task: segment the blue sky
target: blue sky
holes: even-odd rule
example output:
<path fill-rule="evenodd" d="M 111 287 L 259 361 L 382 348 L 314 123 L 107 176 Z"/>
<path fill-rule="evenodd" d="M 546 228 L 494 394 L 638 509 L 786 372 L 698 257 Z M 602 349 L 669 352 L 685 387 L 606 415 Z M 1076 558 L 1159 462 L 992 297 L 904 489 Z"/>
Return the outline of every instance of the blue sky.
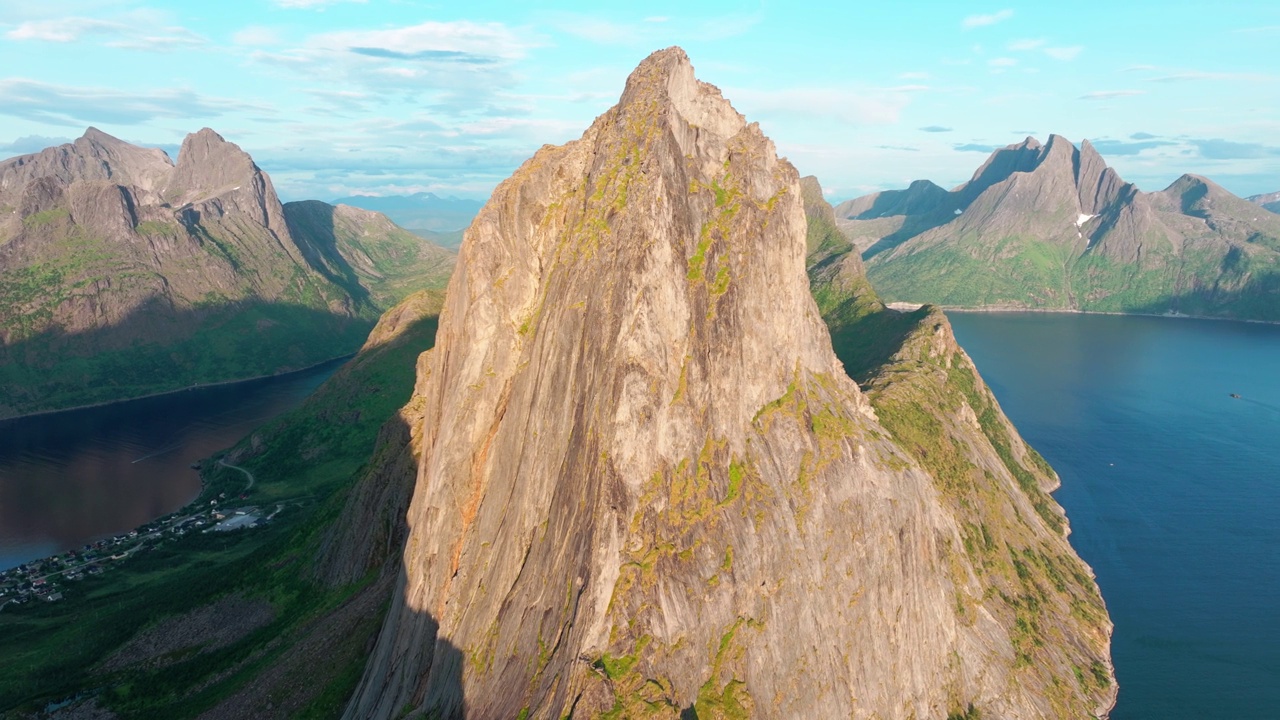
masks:
<path fill-rule="evenodd" d="M 1160 189 L 1185 172 L 1204 174 L 1240 195 L 1280 190 L 1280 2 L 1231 2 L 913 3 L 677 2 L 540 4 L 485 1 L 434 3 L 409 0 L 248 0 L 199 3 L 117 0 L 0 0 L 0 158 L 76 138 L 89 124 L 129 141 L 175 149 L 185 134 L 209 125 L 253 154 L 286 199 L 419 192 L 482 198 L 540 145 L 569 141 L 616 101 L 629 71 L 652 50 L 678 43 L 687 50 L 701 79 L 716 84 L 749 120 L 756 120 L 803 174 L 818 174 L 834 201 L 927 178 L 949 187 L 968 178 L 990 150 L 1032 135 L 1091 139 L 1122 176 L 1147 190 Z"/>

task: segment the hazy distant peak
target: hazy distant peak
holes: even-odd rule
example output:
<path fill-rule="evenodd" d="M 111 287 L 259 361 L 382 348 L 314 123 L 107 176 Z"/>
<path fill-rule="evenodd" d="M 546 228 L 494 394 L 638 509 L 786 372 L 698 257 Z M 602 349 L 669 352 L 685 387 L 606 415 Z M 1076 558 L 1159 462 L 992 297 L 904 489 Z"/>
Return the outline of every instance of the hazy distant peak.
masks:
<path fill-rule="evenodd" d="M 1249 201 L 1259 205 L 1271 212 L 1276 213 L 1280 213 L 1280 191 L 1256 195 L 1245 198 Z"/>

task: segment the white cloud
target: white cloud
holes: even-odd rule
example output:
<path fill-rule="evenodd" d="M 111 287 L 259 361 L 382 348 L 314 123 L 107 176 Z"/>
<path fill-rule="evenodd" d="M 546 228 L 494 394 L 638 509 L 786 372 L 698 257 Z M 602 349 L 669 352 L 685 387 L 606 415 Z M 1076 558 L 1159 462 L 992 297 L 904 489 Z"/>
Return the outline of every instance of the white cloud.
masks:
<path fill-rule="evenodd" d="M 1012 67 L 1018 64 L 1017 60 L 1013 58 L 1003 57 L 998 58 L 994 58 L 988 61 L 988 65 L 992 67 Z"/>
<path fill-rule="evenodd" d="M 1014 13 L 1012 9 L 1004 9 L 992 14 L 972 15 L 967 17 L 962 20 L 961 24 L 964 29 L 969 29 L 979 27 L 992 25 L 1009 19 L 1013 17 Z"/>
<path fill-rule="evenodd" d="M 255 47 L 278 45 L 281 41 L 279 34 L 273 29 L 261 26 L 248 26 L 234 33 L 231 38 L 232 43 L 236 45 Z"/>
<path fill-rule="evenodd" d="M 1074 59 L 1083 51 L 1083 46 L 1071 46 L 1067 47 L 1048 47 L 1044 49 L 1045 54 L 1054 59 L 1065 61 L 1069 61 Z"/>
<path fill-rule="evenodd" d="M 181 48 L 199 47 L 209 43 L 205 38 L 185 28 L 176 26 L 157 26 L 155 14 L 143 12 L 133 14 L 130 23 L 81 17 L 72 17 L 53 20 L 25 21 L 4 35 L 11 40 L 68 43 L 78 42 L 90 37 L 104 38 L 107 47 L 163 52 Z"/>
<path fill-rule="evenodd" d="M 206 119 L 238 111 L 272 112 L 271 108 L 224 99 L 202 96 L 191 90 L 179 88 L 140 92 L 125 92 L 107 88 L 60 86 L 27 79 L 11 78 L 0 81 L 0 113 L 51 125 L 79 127 L 89 124 L 139 124 L 157 118 Z"/>
<path fill-rule="evenodd" d="M 470 64 L 522 58 L 532 43 L 506 26 L 498 23 L 478 23 L 467 21 L 441 22 L 429 21 L 416 25 L 375 31 L 347 31 L 324 34 L 314 37 L 308 45 L 329 50 L 353 52 L 371 57 L 405 60 L 450 61 Z"/>
<path fill-rule="evenodd" d="M 325 7 L 346 2 L 363 4 L 368 0 L 274 0 L 274 4 L 280 7 L 290 9 L 322 9 Z"/>
<path fill-rule="evenodd" d="M 1111 99 L 1121 97 L 1135 96 L 1147 94 L 1146 91 L 1136 90 L 1112 90 L 1108 91 L 1095 91 L 1086 93 L 1078 98 L 1084 100 L 1100 100 Z"/>
<path fill-rule="evenodd" d="M 568 12 L 556 12 L 547 16 L 547 23 L 560 31 L 597 44 L 654 47 L 690 41 L 715 41 L 741 36 L 763 21 L 763 13 L 733 13 L 714 17 L 674 19 L 666 16 L 647 17 L 642 22 L 621 22 L 593 15 Z"/>
<path fill-rule="evenodd" d="M 1192 80 L 1229 81 L 1262 82 L 1275 82 L 1278 78 L 1274 76 L 1255 73 L 1237 73 L 1190 71 L 1183 71 L 1148 79 L 1152 82 L 1176 82 Z"/>
<path fill-rule="evenodd" d="M 913 93 L 928 89 L 923 86 L 903 86 L 896 88 L 866 88 L 855 90 L 843 88 L 820 88 L 816 87 L 769 90 L 741 88 L 726 90 L 726 97 L 734 98 L 734 104 L 749 117 L 799 117 L 807 119 L 822 118 L 852 125 L 886 125 L 898 122 Z"/>

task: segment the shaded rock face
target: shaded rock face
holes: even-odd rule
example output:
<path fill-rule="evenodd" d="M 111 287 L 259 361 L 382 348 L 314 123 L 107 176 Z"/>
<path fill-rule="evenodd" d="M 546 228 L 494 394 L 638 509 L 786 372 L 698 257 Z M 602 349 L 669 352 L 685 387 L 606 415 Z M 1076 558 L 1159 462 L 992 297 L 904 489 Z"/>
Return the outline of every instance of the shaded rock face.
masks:
<path fill-rule="evenodd" d="M 154 392 L 199 382 L 235 379 L 300 367 L 355 350 L 380 311 L 410 291 L 396 283 L 408 278 L 420 285 L 443 284 L 453 258 L 375 214 L 325 205 L 282 207 L 268 176 L 238 147 L 207 128 L 185 138 L 176 167 L 162 151 L 138 148 L 91 128 L 76 142 L 0 162 L 0 417 Z M 167 377 L 163 367 L 135 380 L 122 381 L 114 368 L 154 363 L 184 367 L 182 376 Z M 147 355 L 109 356 L 145 345 L 156 348 L 189 340 L 193 344 L 167 360 L 159 349 Z M 89 358 L 103 368 L 104 378 L 81 365 L 69 376 L 59 375 L 59 358 Z M 245 330 L 256 323 L 263 336 L 251 354 L 233 349 Z M 79 392 L 100 382 L 120 388 Z M 199 338 L 202 331 L 220 334 L 217 340 Z M 208 354 L 215 347 L 228 353 L 223 357 Z"/>
<path fill-rule="evenodd" d="M 1086 139 L 1078 148 L 1055 134 L 1043 145 L 1033 138 L 996 151 L 965 184 L 948 193 L 913 193 L 921 201 L 909 206 L 904 200 L 912 190 L 881 193 L 843 203 L 840 226 L 865 252 L 872 281 L 891 299 L 969 307 L 1018 307 L 1199 314 L 1280 320 L 1280 218 L 1236 197 L 1206 179 L 1187 175 L 1160 192 L 1146 193 L 1120 178 Z"/>
<path fill-rule="evenodd" d="M 972 704 L 995 717 L 1059 717 L 1058 708 L 1104 713 L 1115 692 L 1076 684 L 1069 666 L 1106 662 L 1106 611 L 1091 624 L 1072 621 L 1057 598 L 1046 606 L 1060 641 L 1046 651 L 1048 673 L 1065 672 L 1061 696 L 1051 701 L 1039 670 L 1021 683 L 1013 617 L 982 595 L 981 573 L 960 553 L 961 530 L 932 477 L 890 439 L 864 394 L 845 374 L 806 283 L 806 219 L 798 173 L 711 86 L 696 80 L 685 53 L 674 47 L 651 55 L 632 74 L 620 101 L 574 143 L 544 148 L 499 187 L 468 231 L 447 295 L 434 350 L 425 357 L 417 394 L 423 416 L 417 477 L 397 594 L 346 717 L 574 717 L 617 716 L 941 718 Z M 1066 541 L 1019 496 L 1029 527 L 1063 552 Z M 1099 601 L 1087 575 L 1082 594 Z"/>

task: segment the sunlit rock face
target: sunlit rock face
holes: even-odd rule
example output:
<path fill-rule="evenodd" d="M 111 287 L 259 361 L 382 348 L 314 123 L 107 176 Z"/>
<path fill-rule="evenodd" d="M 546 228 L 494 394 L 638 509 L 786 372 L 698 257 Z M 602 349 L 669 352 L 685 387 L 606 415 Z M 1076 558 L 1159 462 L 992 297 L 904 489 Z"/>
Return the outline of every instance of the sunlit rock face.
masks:
<path fill-rule="evenodd" d="M 1076 591 L 1101 607 L 1090 577 L 1046 589 L 1041 612 L 1056 633 L 1043 667 L 1027 667 L 1005 599 L 984 594 L 986 572 L 964 549 L 964 528 L 933 477 L 896 444 L 836 357 L 806 278 L 806 221 L 798 172 L 710 85 L 698 81 L 684 52 L 673 47 L 651 55 L 632 74 L 620 101 L 573 143 L 542 149 L 499 188 L 468 230 L 446 298 L 435 348 L 419 369 L 420 456 L 399 587 L 366 672 L 347 710 L 347 717 L 681 717 L 772 717 L 941 718 L 972 705 L 993 717 L 1048 717 L 1105 711 L 1115 691 L 1084 686 L 1070 667 L 1106 661 L 1109 627 L 1104 610 L 1090 623 L 1070 619 L 1067 596 Z M 1041 518 L 987 445 L 1000 522 L 1018 513 L 1022 529 L 1080 566 L 1056 526 L 1060 510 Z M 947 334 L 939 334 L 938 352 L 959 353 Z M 1052 696 L 1048 678 L 1059 673 L 1063 689 Z M 1018 458 L 1029 452 L 1014 433 Z"/>

